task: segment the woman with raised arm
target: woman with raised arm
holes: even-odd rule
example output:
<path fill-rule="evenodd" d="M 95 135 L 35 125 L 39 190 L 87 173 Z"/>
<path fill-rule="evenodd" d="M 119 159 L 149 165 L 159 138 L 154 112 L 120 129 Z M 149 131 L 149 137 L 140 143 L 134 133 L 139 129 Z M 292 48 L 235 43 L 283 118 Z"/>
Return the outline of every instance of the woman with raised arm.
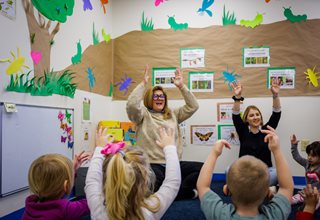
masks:
<path fill-rule="evenodd" d="M 137 145 L 141 147 L 148 155 L 150 159 L 151 166 L 156 176 L 155 192 L 160 187 L 165 177 L 165 159 L 163 151 L 155 144 L 154 140 L 158 139 L 159 136 L 158 127 L 174 127 L 176 136 L 175 137 L 179 159 L 181 159 L 183 147 L 182 142 L 181 132 L 178 125 L 193 115 L 198 110 L 198 104 L 195 97 L 183 83 L 182 73 L 180 69 L 175 70 L 175 76 L 173 80 L 174 84 L 180 91 L 185 101 L 185 105 L 175 109 L 168 108 L 168 98 L 166 93 L 161 86 L 157 86 L 148 89 L 146 88 L 149 81 L 148 66 L 145 69 L 144 80 L 134 89 L 128 98 L 127 107 L 127 113 L 130 120 L 136 124 L 136 135 Z M 203 163 L 188 161 L 180 161 L 181 174 L 182 180 L 180 189 L 178 194 L 176 200 L 182 199 L 195 198 L 197 197 L 196 185 L 197 179 Z"/>

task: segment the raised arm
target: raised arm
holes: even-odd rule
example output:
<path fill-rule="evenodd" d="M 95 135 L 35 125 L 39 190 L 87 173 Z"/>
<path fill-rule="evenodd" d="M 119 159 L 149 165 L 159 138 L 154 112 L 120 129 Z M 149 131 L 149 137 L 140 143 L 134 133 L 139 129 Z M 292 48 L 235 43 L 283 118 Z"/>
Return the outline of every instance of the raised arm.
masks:
<path fill-rule="evenodd" d="M 273 108 L 276 112 L 280 111 L 281 107 L 280 102 L 279 94 L 281 83 L 279 79 L 280 78 L 276 78 L 272 79 L 270 90 L 271 90 L 273 97 Z"/>
<path fill-rule="evenodd" d="M 126 109 L 128 117 L 131 121 L 137 124 L 138 124 L 142 121 L 145 108 L 142 103 L 144 92 L 149 80 L 149 76 L 148 71 L 149 69 L 148 64 L 145 68 L 144 78 L 142 82 L 132 91 L 128 98 Z"/>
<path fill-rule="evenodd" d="M 291 153 L 294 160 L 301 165 L 306 168 L 308 163 L 308 160 L 302 157 L 301 156 L 297 148 L 298 144 L 299 141 L 297 139 L 294 133 L 291 138 Z"/>
<path fill-rule="evenodd" d="M 155 142 L 163 149 L 165 154 L 166 164 L 165 178 L 159 190 L 155 193 L 158 197 L 160 201 L 160 207 L 159 211 L 155 214 L 158 219 L 160 219 L 169 207 L 175 198 L 179 190 L 181 182 L 181 175 L 179 161 L 175 144 L 175 137 L 173 128 L 166 129 L 161 127 L 159 131 L 160 139 Z"/>
<path fill-rule="evenodd" d="M 175 72 L 175 76 L 174 81 L 175 86 L 179 89 L 185 101 L 185 105 L 179 108 L 174 110 L 174 113 L 177 117 L 178 123 L 180 123 L 192 116 L 198 109 L 199 107 L 197 100 L 193 93 L 185 86 L 183 82 L 182 72 L 178 67 Z"/>
<path fill-rule="evenodd" d="M 293 181 L 291 172 L 287 162 L 281 150 L 279 138 L 275 132 L 275 130 L 269 126 L 268 127 L 269 130 L 261 130 L 261 132 L 266 134 L 264 141 L 267 142 L 270 150 L 273 154 L 274 156 L 277 174 L 279 184 L 279 188 L 278 193 L 279 193 L 283 195 L 290 201 L 293 193 Z"/>
<path fill-rule="evenodd" d="M 210 191 L 210 185 L 212 180 L 212 176 L 215 165 L 218 158 L 221 154 L 224 146 L 230 149 L 230 144 L 225 140 L 220 140 L 215 143 L 215 144 L 212 149 L 203 166 L 200 172 L 197 183 L 197 188 L 199 195 L 200 200 L 202 199 L 206 192 Z"/>
<path fill-rule="evenodd" d="M 240 104 L 242 100 L 243 102 L 243 98 L 241 94 L 242 94 L 242 86 L 240 81 L 235 81 L 231 83 L 231 88 L 232 86 L 234 96 L 232 97 L 234 100 L 233 111 L 236 113 L 240 113 Z"/>

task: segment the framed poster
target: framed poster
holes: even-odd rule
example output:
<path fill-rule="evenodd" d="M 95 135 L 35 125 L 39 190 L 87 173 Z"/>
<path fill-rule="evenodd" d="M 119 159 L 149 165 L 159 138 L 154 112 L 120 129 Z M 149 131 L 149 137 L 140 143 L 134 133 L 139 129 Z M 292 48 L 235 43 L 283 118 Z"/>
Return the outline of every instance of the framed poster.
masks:
<path fill-rule="evenodd" d="M 270 65 L 270 48 L 268 47 L 252 47 L 248 48 L 243 48 L 243 66 L 246 67 L 269 67 Z"/>
<path fill-rule="evenodd" d="M 181 48 L 180 51 L 180 63 L 181 68 L 194 68 L 205 67 L 204 59 L 205 53 L 205 49 L 203 48 Z"/>
<path fill-rule="evenodd" d="M 216 141 L 216 129 L 215 125 L 192 125 L 190 126 L 191 132 L 190 136 L 191 138 L 191 144 L 200 145 L 213 145 Z"/>
<path fill-rule="evenodd" d="M 16 0 L 0 0 L 0 10 L 1 14 L 2 14 L 8 18 L 12 20 L 15 20 L 16 16 Z"/>
<path fill-rule="evenodd" d="M 227 140 L 230 144 L 239 145 L 240 143 L 238 135 L 234 126 L 235 125 L 219 124 L 218 127 L 218 140 L 223 139 Z"/>
<path fill-rule="evenodd" d="M 214 72 L 189 72 L 189 87 L 190 91 L 195 92 L 213 92 L 214 80 Z"/>
<path fill-rule="evenodd" d="M 176 68 L 153 68 L 152 71 L 152 86 L 156 86 L 158 85 L 163 87 L 164 88 L 175 88 L 175 86 L 173 82 L 175 75 Z"/>
<path fill-rule="evenodd" d="M 233 123 L 232 119 L 233 105 L 235 103 L 231 102 L 227 102 L 225 103 L 217 103 L 217 112 L 218 110 L 217 117 L 217 121 L 224 124 L 231 124 Z M 242 115 L 243 114 L 244 106 L 242 102 L 240 104 L 240 115 Z"/>
<path fill-rule="evenodd" d="M 275 68 L 268 68 L 267 77 L 267 88 L 270 88 L 273 79 L 278 78 L 280 81 L 280 88 L 283 89 L 294 89 L 295 87 L 295 76 L 296 74 L 295 67 L 283 67 L 279 68 L 273 67 Z"/>

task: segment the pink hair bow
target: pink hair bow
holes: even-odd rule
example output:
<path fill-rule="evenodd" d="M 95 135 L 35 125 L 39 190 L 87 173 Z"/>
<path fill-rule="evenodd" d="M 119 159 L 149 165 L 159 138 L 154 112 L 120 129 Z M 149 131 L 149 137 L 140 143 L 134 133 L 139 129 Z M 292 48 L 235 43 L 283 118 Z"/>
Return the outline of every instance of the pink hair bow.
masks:
<path fill-rule="evenodd" d="M 112 154 L 113 154 L 113 155 L 117 153 L 122 149 L 125 147 L 125 142 L 123 141 L 119 142 L 113 143 L 107 143 L 103 149 L 101 150 L 101 154 L 107 155 Z"/>

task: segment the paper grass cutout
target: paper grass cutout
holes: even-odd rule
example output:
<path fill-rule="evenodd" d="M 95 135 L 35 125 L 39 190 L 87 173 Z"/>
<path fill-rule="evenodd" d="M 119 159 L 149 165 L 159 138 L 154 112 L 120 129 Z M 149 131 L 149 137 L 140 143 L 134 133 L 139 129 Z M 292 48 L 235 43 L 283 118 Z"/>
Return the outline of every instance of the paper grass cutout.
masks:
<path fill-rule="evenodd" d="M 91 3 L 90 0 L 82 0 L 83 2 L 83 9 L 84 11 L 88 10 L 92 10 L 93 8 Z"/>
<path fill-rule="evenodd" d="M 165 1 L 169 1 L 167 0 L 155 0 L 154 4 L 155 4 L 156 8 L 157 7 L 161 4 L 159 3 L 164 3 Z"/>
<path fill-rule="evenodd" d="M 152 31 L 154 29 L 154 25 L 151 18 L 149 21 L 147 17 L 145 19 L 144 15 L 144 11 L 142 15 L 141 26 L 141 31 L 146 31 L 144 32 Z"/>
<path fill-rule="evenodd" d="M 99 36 L 98 32 L 95 31 L 95 26 L 93 22 L 93 29 L 92 33 L 93 41 L 93 45 L 95 45 L 99 44 L 100 40 L 99 41 Z"/>
<path fill-rule="evenodd" d="M 60 111 L 59 110 L 58 118 L 60 121 L 60 128 L 63 130 L 63 134 L 61 134 L 60 139 L 61 143 L 66 143 L 67 140 L 67 147 L 69 148 L 73 148 L 74 143 L 73 138 L 73 131 L 71 126 L 67 126 L 69 125 L 66 123 L 72 124 L 70 123 L 72 123 L 71 119 L 72 113 L 69 113 L 68 110 L 65 110 L 65 116 L 67 117 L 64 117 L 64 114 Z M 65 119 L 67 120 L 67 123 L 64 120 Z"/>
<path fill-rule="evenodd" d="M 231 84 L 231 83 L 235 81 L 237 81 L 237 77 L 240 77 L 241 79 L 241 76 L 233 72 L 228 72 L 228 67 L 227 70 L 223 72 L 222 73 L 222 77 L 218 78 L 220 79 L 224 79 L 224 83 L 226 83 L 227 82 L 231 92 L 232 89 Z"/>
<path fill-rule="evenodd" d="M 132 78 L 128 77 L 126 73 L 124 78 L 121 78 L 121 81 L 115 84 L 114 87 L 118 87 L 116 86 L 120 85 L 119 90 L 119 91 L 123 91 L 124 89 L 124 95 L 126 95 L 128 91 L 128 87 L 133 83 L 135 83 Z"/>
<path fill-rule="evenodd" d="M 73 12 L 74 4 L 74 0 L 32 0 L 32 3 L 37 10 L 43 15 L 50 20 L 54 21 L 58 21 L 62 23 L 66 22 L 67 18 L 67 16 L 71 16 Z"/>
<path fill-rule="evenodd" d="M 8 75 L 12 75 L 12 74 L 20 72 L 22 73 L 22 69 L 23 67 L 29 69 L 29 66 L 28 66 L 24 64 L 25 60 L 25 57 L 21 56 L 20 55 L 20 48 L 17 48 L 17 58 L 13 51 L 10 51 L 11 54 L 13 58 L 13 60 L 9 59 L 11 58 L 0 59 L 0 62 L 9 62 L 10 64 L 6 70 L 6 74 Z"/>
<path fill-rule="evenodd" d="M 314 87 L 318 87 L 319 83 L 318 85 L 318 80 L 320 77 L 320 76 L 318 76 L 320 73 L 320 72 L 315 72 L 315 70 L 316 66 L 315 65 L 313 69 L 308 68 L 306 72 L 303 73 L 307 75 L 306 78 L 307 79 L 309 79 L 308 83 L 310 84 L 311 83 Z"/>
<path fill-rule="evenodd" d="M 212 12 L 209 10 L 208 9 L 214 2 L 214 0 L 203 0 L 201 8 L 199 8 L 197 12 L 201 14 L 203 14 L 205 11 L 211 18 L 212 16 Z"/>
<path fill-rule="evenodd" d="M 42 53 L 40 52 L 35 51 L 31 51 L 31 57 L 34 63 L 37 64 L 39 63 L 42 58 Z"/>
<path fill-rule="evenodd" d="M 113 93 L 113 85 L 110 81 L 110 86 L 108 96 L 112 97 Z"/>
<path fill-rule="evenodd" d="M 100 0 L 101 3 L 103 8 L 104 14 L 106 14 L 106 9 L 105 5 L 108 4 L 108 0 Z"/>
<path fill-rule="evenodd" d="M 110 40 L 111 39 L 110 34 L 106 34 L 103 28 L 102 29 L 102 35 L 104 39 L 104 40 L 107 44 Z"/>
<path fill-rule="evenodd" d="M 0 5 L 0 13 L 12 20 L 14 20 L 16 17 L 16 0 L 1 0 Z"/>
<path fill-rule="evenodd" d="M 174 31 L 179 30 L 187 29 L 188 28 L 188 24 L 186 23 L 179 23 L 181 24 L 176 23 L 174 16 L 170 17 L 171 16 L 167 16 L 169 17 L 168 19 L 168 23 L 173 30 L 174 28 Z"/>
<path fill-rule="evenodd" d="M 77 44 L 77 54 L 71 58 L 72 64 L 76 64 L 80 62 L 81 62 L 82 56 L 82 49 L 81 44 L 79 39 L 79 42 Z"/>
<path fill-rule="evenodd" d="M 35 96 L 48 96 L 53 94 L 57 94 L 73 98 L 77 87 L 77 85 L 71 82 L 74 77 L 73 76 L 74 73 L 70 73 L 68 69 L 60 75 L 57 73 L 53 73 L 53 71 L 49 72 L 50 73 L 45 72 L 44 75 L 38 78 L 34 77 L 30 80 L 28 78 L 31 71 L 26 74 L 21 74 L 20 76 L 16 76 L 16 81 L 13 75 L 10 76 L 10 80 L 9 84 L 6 88 L 7 91 L 12 91 L 16 92 L 29 93 Z"/>
<path fill-rule="evenodd" d="M 223 21 L 223 26 L 231 25 L 235 25 L 236 23 L 236 18 L 233 11 L 232 15 L 231 12 L 229 15 L 229 10 L 226 14 L 225 11 L 225 6 L 224 4 L 223 14 L 222 23 Z"/>
<path fill-rule="evenodd" d="M 30 41 L 31 45 L 34 44 L 35 38 L 35 33 L 30 33 Z"/>
<path fill-rule="evenodd" d="M 259 25 L 263 22 L 263 14 L 256 13 L 258 14 L 256 15 L 255 19 L 251 20 L 243 20 L 245 19 L 240 20 L 240 25 L 242 26 L 254 28 Z"/>
<path fill-rule="evenodd" d="M 287 8 L 284 8 L 284 15 L 287 19 L 288 20 L 292 22 L 293 23 L 298 22 L 305 21 L 307 20 L 307 16 L 306 14 L 300 15 L 293 15 L 292 10 L 291 12 L 291 7 Z"/>
<path fill-rule="evenodd" d="M 91 68 L 89 66 L 87 70 L 86 70 L 88 77 L 89 81 L 89 85 L 90 91 L 91 91 L 95 84 L 95 82 L 96 80 Z"/>

